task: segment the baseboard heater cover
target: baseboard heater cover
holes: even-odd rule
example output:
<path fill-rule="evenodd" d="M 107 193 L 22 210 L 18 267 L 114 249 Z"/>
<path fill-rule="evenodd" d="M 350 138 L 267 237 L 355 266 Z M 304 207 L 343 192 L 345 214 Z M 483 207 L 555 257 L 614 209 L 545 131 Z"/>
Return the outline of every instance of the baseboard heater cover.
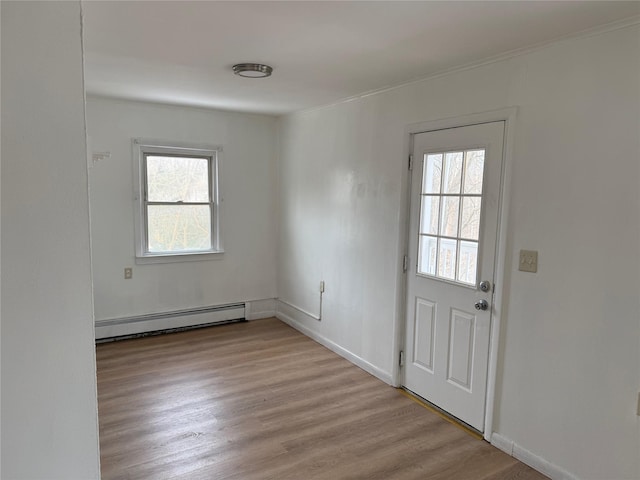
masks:
<path fill-rule="evenodd" d="M 188 326 L 165 329 L 145 332 L 100 338 L 96 339 L 94 343 L 99 344 L 131 339 L 174 333 L 191 330 L 224 325 L 232 323 L 248 322 L 249 321 L 243 318 L 235 319 L 213 322 L 205 324 L 200 324 Z"/>
<path fill-rule="evenodd" d="M 97 343 L 119 339 L 133 338 L 187 330 L 194 328 L 199 328 L 245 320 L 245 303 L 230 304 L 175 311 L 155 313 L 137 316 L 100 320 L 95 322 Z"/>

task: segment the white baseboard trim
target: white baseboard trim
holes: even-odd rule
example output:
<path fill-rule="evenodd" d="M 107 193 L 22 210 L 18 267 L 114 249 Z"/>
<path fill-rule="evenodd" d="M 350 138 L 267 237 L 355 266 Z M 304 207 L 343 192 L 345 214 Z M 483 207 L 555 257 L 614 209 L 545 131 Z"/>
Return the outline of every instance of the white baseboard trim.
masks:
<path fill-rule="evenodd" d="M 497 433 L 493 433 L 491 436 L 491 440 L 490 443 L 497 448 L 502 451 L 506 453 L 510 456 L 513 456 L 513 441 L 510 440 Z"/>
<path fill-rule="evenodd" d="M 506 437 L 494 432 L 491 436 L 491 444 L 522 462 L 547 476 L 553 480 L 580 480 L 579 478 L 556 465 L 551 463 L 539 456 L 528 450 Z"/>
<path fill-rule="evenodd" d="M 276 317 L 276 298 L 271 298 L 269 299 L 254 300 L 245 302 L 245 320 L 255 320 L 273 317 Z"/>
<path fill-rule="evenodd" d="M 387 384 L 392 385 L 392 378 L 391 374 L 382 370 L 346 349 L 342 347 L 320 334 L 313 331 L 289 315 L 279 310 L 276 313 L 276 317 L 285 323 L 339 355 L 370 374 L 376 377 Z"/>

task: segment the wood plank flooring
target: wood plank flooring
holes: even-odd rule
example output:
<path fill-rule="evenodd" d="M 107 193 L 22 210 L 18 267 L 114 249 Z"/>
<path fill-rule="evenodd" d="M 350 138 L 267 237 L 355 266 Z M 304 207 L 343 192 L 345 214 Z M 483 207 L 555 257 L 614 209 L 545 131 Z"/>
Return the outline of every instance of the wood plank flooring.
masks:
<path fill-rule="evenodd" d="M 276 319 L 269 319 L 98 345 L 97 353 L 102 480 L 120 479 L 236 479 L 240 480 L 267 479 L 347 479 L 538 480 L 546 477 L 450 423 Z"/>

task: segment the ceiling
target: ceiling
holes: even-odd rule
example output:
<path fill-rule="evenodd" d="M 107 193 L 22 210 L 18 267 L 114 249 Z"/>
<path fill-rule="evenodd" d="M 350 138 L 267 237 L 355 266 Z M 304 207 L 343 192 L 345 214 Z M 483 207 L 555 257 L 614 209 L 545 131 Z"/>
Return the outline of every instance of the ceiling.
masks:
<path fill-rule="evenodd" d="M 281 114 L 327 104 L 502 56 L 610 23 L 640 18 L 640 2 L 586 1 L 467 1 L 283 1 L 197 1 L 83 1 L 86 93 L 94 95 L 258 113 Z M 273 75 L 265 79 L 240 78 L 232 73 L 232 65 L 242 62 L 266 63 L 274 67 Z"/>

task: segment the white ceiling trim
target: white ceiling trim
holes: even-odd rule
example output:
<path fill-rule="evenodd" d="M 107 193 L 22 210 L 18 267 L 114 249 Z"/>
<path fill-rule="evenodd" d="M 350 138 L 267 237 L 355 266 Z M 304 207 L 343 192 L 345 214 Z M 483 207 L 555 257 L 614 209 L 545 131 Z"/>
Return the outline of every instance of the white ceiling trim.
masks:
<path fill-rule="evenodd" d="M 640 15 L 635 16 L 565 35 L 549 41 L 541 42 L 535 45 L 513 50 L 478 61 L 455 67 L 412 80 L 351 96 L 326 104 L 307 108 L 284 114 L 276 115 L 277 117 L 301 115 L 329 108 L 346 103 L 413 85 L 453 74 L 478 68 L 535 52 L 551 46 L 604 34 L 640 24 Z"/>

